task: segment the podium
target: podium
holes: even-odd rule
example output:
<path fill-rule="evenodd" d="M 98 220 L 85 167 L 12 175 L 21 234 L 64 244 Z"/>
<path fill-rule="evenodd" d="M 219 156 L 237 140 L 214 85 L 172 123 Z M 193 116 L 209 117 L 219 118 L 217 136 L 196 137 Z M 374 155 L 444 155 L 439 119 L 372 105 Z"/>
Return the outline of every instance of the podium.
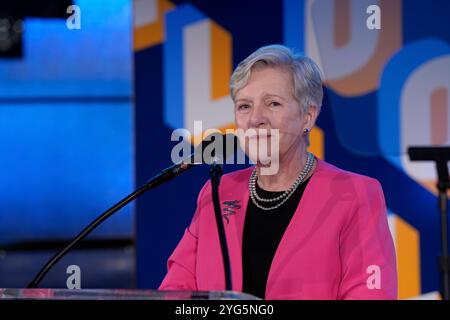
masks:
<path fill-rule="evenodd" d="M 14 289 L 4 288 L 0 290 L 0 300 L 261 300 L 253 295 L 231 291 L 169 291 L 149 290 L 127 289 Z"/>

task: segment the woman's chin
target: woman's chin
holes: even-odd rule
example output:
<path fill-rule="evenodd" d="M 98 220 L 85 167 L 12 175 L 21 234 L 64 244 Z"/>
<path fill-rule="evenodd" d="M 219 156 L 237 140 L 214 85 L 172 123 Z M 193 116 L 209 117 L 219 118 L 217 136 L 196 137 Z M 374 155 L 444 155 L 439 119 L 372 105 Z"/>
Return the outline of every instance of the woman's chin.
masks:
<path fill-rule="evenodd" d="M 249 152 L 251 153 L 247 153 L 247 155 L 251 161 L 259 167 L 270 167 L 273 163 L 277 161 L 279 159 L 273 159 L 270 155 L 266 155 L 262 156 L 255 153 Z"/>

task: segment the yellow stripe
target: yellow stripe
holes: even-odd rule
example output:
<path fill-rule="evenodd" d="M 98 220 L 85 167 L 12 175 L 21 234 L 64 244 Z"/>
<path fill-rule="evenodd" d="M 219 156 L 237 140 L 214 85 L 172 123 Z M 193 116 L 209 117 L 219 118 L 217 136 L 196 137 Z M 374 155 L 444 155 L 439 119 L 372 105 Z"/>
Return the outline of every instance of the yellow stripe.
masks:
<path fill-rule="evenodd" d="M 394 224 L 395 228 L 395 236 L 397 260 L 398 280 L 398 289 L 399 299 L 404 299 L 420 295 L 421 290 L 420 277 L 420 237 L 418 231 L 398 216 L 395 216 Z"/>
<path fill-rule="evenodd" d="M 163 27 L 161 23 L 155 23 L 153 24 L 145 25 L 141 27 L 135 29 L 134 36 L 134 50 L 137 51 L 156 45 L 164 41 L 163 36 L 162 27 Z"/>
<path fill-rule="evenodd" d="M 324 133 L 320 128 L 315 126 L 311 131 L 310 134 L 310 147 L 307 149 L 320 159 L 324 160 Z"/>
<path fill-rule="evenodd" d="M 231 50 L 232 46 L 231 37 L 229 33 L 212 20 L 210 23 L 211 28 L 210 32 L 211 54 L 211 78 L 212 84 L 211 99 L 214 100 L 221 97 L 229 95 L 229 81 L 232 70 L 232 54 Z"/>
<path fill-rule="evenodd" d="M 165 13 L 175 7 L 170 1 L 166 0 L 158 0 L 157 7 L 158 8 L 157 21 L 153 23 L 139 27 L 134 29 L 134 50 L 137 51 L 159 44 L 164 42 L 164 17 Z"/>

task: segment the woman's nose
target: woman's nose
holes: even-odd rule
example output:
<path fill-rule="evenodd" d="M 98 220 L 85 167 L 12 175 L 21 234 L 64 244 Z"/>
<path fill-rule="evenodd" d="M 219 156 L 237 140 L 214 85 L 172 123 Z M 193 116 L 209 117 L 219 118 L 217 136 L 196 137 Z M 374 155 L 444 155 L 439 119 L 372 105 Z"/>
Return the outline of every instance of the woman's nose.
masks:
<path fill-rule="evenodd" d="M 268 120 L 267 115 L 264 109 L 264 107 L 259 106 L 255 106 L 252 111 L 249 121 L 250 126 L 249 127 L 253 128 L 257 128 L 264 127 L 268 124 Z"/>

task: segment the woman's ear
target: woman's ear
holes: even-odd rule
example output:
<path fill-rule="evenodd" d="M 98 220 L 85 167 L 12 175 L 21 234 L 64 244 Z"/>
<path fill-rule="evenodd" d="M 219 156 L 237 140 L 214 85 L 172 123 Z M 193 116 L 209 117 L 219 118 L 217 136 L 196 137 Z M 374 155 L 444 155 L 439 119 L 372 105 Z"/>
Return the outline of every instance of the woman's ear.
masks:
<path fill-rule="evenodd" d="M 314 126 L 320 110 L 319 107 L 318 107 L 314 105 L 310 105 L 307 112 L 306 112 L 304 120 L 305 124 L 304 128 L 309 130 L 310 132 Z"/>

